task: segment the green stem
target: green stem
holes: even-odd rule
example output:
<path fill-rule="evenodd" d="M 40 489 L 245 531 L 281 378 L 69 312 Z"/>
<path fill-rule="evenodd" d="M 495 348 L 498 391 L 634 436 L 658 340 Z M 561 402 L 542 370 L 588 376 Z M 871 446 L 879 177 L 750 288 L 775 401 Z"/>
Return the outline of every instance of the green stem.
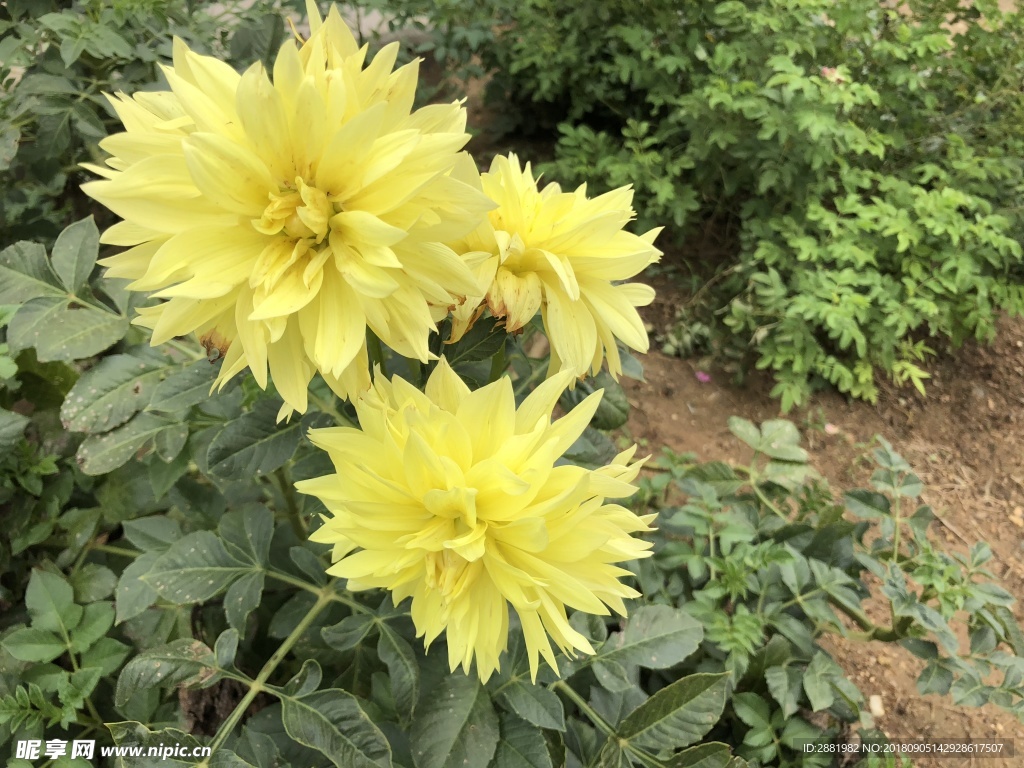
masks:
<path fill-rule="evenodd" d="M 902 519 L 900 515 L 900 498 L 897 494 L 893 501 L 892 516 L 894 521 L 893 546 L 892 557 L 890 561 L 894 563 L 899 561 L 900 554 Z"/>
<path fill-rule="evenodd" d="M 656 756 L 629 743 L 629 741 L 618 737 L 614 728 L 598 713 L 587 703 L 585 699 L 565 682 L 560 680 L 551 685 L 549 688 L 563 692 L 593 724 L 608 737 L 618 739 L 620 748 L 634 754 L 643 759 L 644 763 L 649 766 L 660 766 L 665 765 Z"/>
<path fill-rule="evenodd" d="M 566 682 L 559 680 L 552 684 L 550 688 L 561 692 L 574 703 L 579 710 L 601 731 L 607 736 L 615 736 L 615 730 L 608 722 L 589 705 L 587 701 L 570 686 Z"/>
<path fill-rule="evenodd" d="M 168 346 L 184 354 L 194 360 L 206 359 L 207 356 L 197 348 L 172 339 L 164 343 Z"/>
<path fill-rule="evenodd" d="M 306 522 L 303 518 L 298 505 L 294 487 L 291 481 L 290 475 L 286 466 L 282 466 L 275 470 L 274 475 L 285 502 L 290 524 L 299 541 L 305 541 L 309 535 Z"/>
<path fill-rule="evenodd" d="M 266 575 L 271 578 L 318 595 L 322 593 L 322 589 L 300 579 L 283 572 L 275 570 L 267 570 Z M 331 591 L 330 596 L 331 600 L 345 605 L 354 611 L 362 613 L 373 614 L 372 609 L 345 595 L 335 591 Z"/>
<path fill-rule="evenodd" d="M 332 601 L 333 587 L 329 584 L 320 590 L 318 599 L 305 616 L 286 638 L 260 671 L 256 679 L 251 683 L 248 691 L 229 716 L 220 726 L 210 745 L 212 754 L 216 753 L 229 737 L 259 693 L 264 690 L 271 676 L 293 647 L 312 624 L 320 613 L 328 607 Z M 208 765 L 205 760 L 202 765 Z"/>
<path fill-rule="evenodd" d="M 139 557 L 142 553 L 133 549 L 103 544 L 91 544 L 88 549 L 122 557 L 133 558 Z"/>
<path fill-rule="evenodd" d="M 331 416 L 337 425 L 347 427 L 356 427 L 356 425 L 338 410 L 332 401 L 328 401 L 316 395 L 312 392 L 308 393 L 309 398 L 317 407 L 322 412 Z"/>

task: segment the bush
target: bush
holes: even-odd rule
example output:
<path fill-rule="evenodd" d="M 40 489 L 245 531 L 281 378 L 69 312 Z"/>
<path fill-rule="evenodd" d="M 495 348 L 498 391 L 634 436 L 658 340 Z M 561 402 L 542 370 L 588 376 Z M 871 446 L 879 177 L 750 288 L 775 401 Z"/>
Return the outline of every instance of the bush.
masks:
<path fill-rule="evenodd" d="M 19 239 L 52 241 L 65 225 L 85 216 L 90 209 L 78 187 L 88 176 L 77 164 L 99 158 L 98 142 L 119 125 L 102 93 L 131 92 L 153 84 L 159 76 L 158 62 L 170 60 L 172 36 L 179 36 L 202 52 L 215 52 L 234 62 L 265 59 L 277 50 L 284 38 L 284 21 L 270 0 L 247 4 L 225 3 L 207 11 L 187 0 L 126 0 L 110 3 L 93 0 L 13 0 L 0 7 L 0 226 L 5 246 Z"/>
<path fill-rule="evenodd" d="M 596 174 L 610 186 L 633 182 L 642 198 L 641 217 L 676 223 L 679 233 L 703 221 L 731 235 L 736 262 L 706 267 L 730 270 L 716 297 L 738 345 L 749 345 L 757 366 L 773 371 L 784 410 L 804 401 L 812 388 L 825 381 L 854 396 L 874 401 L 880 374 L 922 390 L 934 340 L 958 345 L 968 338 L 991 339 L 998 310 L 1024 310 L 1020 276 L 1022 220 L 1018 213 L 1024 149 L 1021 97 L 1014 84 L 1024 63 L 1024 20 L 986 1 L 963 7 L 953 0 L 913 0 L 900 13 L 867 0 L 772 2 L 645 2 L 642 15 L 629 3 L 602 3 L 599 9 L 551 0 L 520 5 L 485 59 L 495 68 L 494 87 L 524 115 L 553 114 L 560 123 L 555 174 L 580 181 Z"/>

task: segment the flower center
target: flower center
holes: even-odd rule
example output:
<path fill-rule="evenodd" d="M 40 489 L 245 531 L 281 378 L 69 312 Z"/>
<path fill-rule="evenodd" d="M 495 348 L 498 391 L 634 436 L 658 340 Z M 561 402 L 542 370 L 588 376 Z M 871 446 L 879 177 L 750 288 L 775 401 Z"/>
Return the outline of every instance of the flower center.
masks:
<path fill-rule="evenodd" d="M 426 554 L 425 563 L 425 569 L 424 580 L 427 587 L 439 593 L 446 604 L 455 600 L 472 581 L 478 570 L 478 564 L 470 563 L 458 555 L 448 550 Z"/>
<path fill-rule="evenodd" d="M 262 234 L 276 236 L 261 253 L 254 266 L 250 279 L 250 286 L 257 290 L 256 303 L 261 304 L 283 280 L 297 286 L 300 282 L 306 292 L 319 287 L 319 271 L 333 251 L 325 241 L 331 233 L 331 219 L 338 211 L 339 206 L 317 187 L 308 184 L 300 177 L 296 177 L 294 187 L 289 186 L 269 195 L 270 201 L 261 218 L 252 222 L 253 227 Z"/>
<path fill-rule="evenodd" d="M 252 222 L 257 231 L 269 235 L 283 233 L 289 237 L 299 239 L 311 240 L 320 245 L 330 232 L 330 219 L 337 212 L 337 208 L 323 191 L 314 186 L 306 184 L 302 177 L 296 177 L 294 187 L 287 187 L 276 193 L 270 193 L 270 202 L 260 219 Z"/>

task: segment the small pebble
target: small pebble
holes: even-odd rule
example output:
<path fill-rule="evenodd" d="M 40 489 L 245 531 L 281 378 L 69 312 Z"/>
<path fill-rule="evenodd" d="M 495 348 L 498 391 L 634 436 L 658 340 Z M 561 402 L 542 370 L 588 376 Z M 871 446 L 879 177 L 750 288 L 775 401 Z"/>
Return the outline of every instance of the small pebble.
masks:
<path fill-rule="evenodd" d="M 883 705 L 881 696 L 876 694 L 869 697 L 869 710 L 873 717 L 880 718 L 884 716 L 885 712 Z"/>

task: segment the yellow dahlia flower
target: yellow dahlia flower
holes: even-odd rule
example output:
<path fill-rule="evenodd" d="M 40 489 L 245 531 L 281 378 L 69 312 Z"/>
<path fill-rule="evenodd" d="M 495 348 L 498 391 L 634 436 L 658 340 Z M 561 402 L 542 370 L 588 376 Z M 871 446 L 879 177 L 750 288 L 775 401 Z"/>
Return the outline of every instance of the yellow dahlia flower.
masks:
<path fill-rule="evenodd" d="M 478 190 L 450 176 L 465 141 L 465 111 L 458 102 L 411 111 L 417 79 L 416 62 L 392 72 L 398 44 L 384 48 L 369 64 L 335 8 L 323 23 L 310 1 L 311 37 L 300 47 L 286 41 L 273 68 L 273 82 L 259 62 L 240 75 L 221 61 L 193 53 L 176 39 L 172 67 L 163 68 L 171 90 L 109 99 L 127 130 L 102 141 L 109 167 L 87 166 L 106 179 L 85 184 L 83 190 L 125 220 L 104 232 L 102 242 L 131 248 L 104 261 L 110 276 L 133 279 L 129 289 L 152 292 L 164 302 L 141 310 L 137 323 L 153 329 L 153 345 L 195 331 L 225 355 L 219 384 L 249 366 L 261 387 L 267 387 L 267 368 L 286 404 L 281 415 L 307 409 L 307 385 L 316 371 L 344 398 L 369 386 L 366 327 L 401 355 L 427 361 L 429 334 L 444 315 L 477 287 L 472 273 L 445 243 L 475 228 L 492 205 Z"/>
<path fill-rule="evenodd" d="M 598 372 L 606 356 L 610 373 L 616 378 L 622 369 L 616 339 L 638 352 L 648 351 L 648 336 L 636 308 L 651 303 L 655 291 L 640 283 L 616 284 L 635 276 L 662 255 L 652 244 L 661 228 L 637 236 L 622 229 L 636 215 L 631 206 L 633 191 L 626 186 L 591 199 L 586 196 L 586 184 L 571 192 L 563 192 L 557 183 L 539 190 L 528 163 L 522 169 L 516 155 L 495 157 L 489 172 L 477 177 L 485 193 L 499 205 L 472 234 L 451 244 L 476 268 L 480 288 L 475 298 L 454 311 L 453 339 L 458 339 L 487 306 L 494 316 L 505 319 L 505 328 L 512 333 L 520 329 L 540 311 L 551 346 L 551 371 L 568 370 L 579 376 Z M 459 168 L 461 177 L 473 184 L 473 169 L 467 166 Z"/>
<path fill-rule="evenodd" d="M 548 379 L 516 409 L 511 380 L 505 377 L 472 393 L 442 358 L 422 392 L 396 375 L 390 382 L 381 377 L 356 402 L 361 427 L 312 430 L 310 439 L 328 452 L 338 473 L 297 483 L 298 490 L 319 497 L 331 513 L 311 538 L 334 545 L 332 574 L 348 579 L 349 589 L 383 588 L 392 591 L 395 604 L 411 596 L 411 619 L 427 645 L 446 630 L 450 668 L 461 665 L 467 673 L 475 656 L 479 676 L 485 681 L 499 666 L 499 656 L 507 646 L 510 606 L 520 617 L 534 680 L 540 654 L 558 671 L 549 637 L 565 654 L 594 653 L 589 641 L 567 623 L 566 607 L 597 614 L 626 613 L 623 600 L 639 594 L 618 580 L 629 572 L 614 564 L 649 555 L 650 543 L 630 535 L 647 530 L 654 515 L 639 517 L 621 505 L 604 501 L 631 496 L 642 461 L 630 463 L 635 447 L 618 455 L 610 465 L 595 471 L 555 463 L 588 425 L 603 392 L 595 392 L 559 421 L 551 422 L 553 407 L 573 376 L 566 372 Z"/>

